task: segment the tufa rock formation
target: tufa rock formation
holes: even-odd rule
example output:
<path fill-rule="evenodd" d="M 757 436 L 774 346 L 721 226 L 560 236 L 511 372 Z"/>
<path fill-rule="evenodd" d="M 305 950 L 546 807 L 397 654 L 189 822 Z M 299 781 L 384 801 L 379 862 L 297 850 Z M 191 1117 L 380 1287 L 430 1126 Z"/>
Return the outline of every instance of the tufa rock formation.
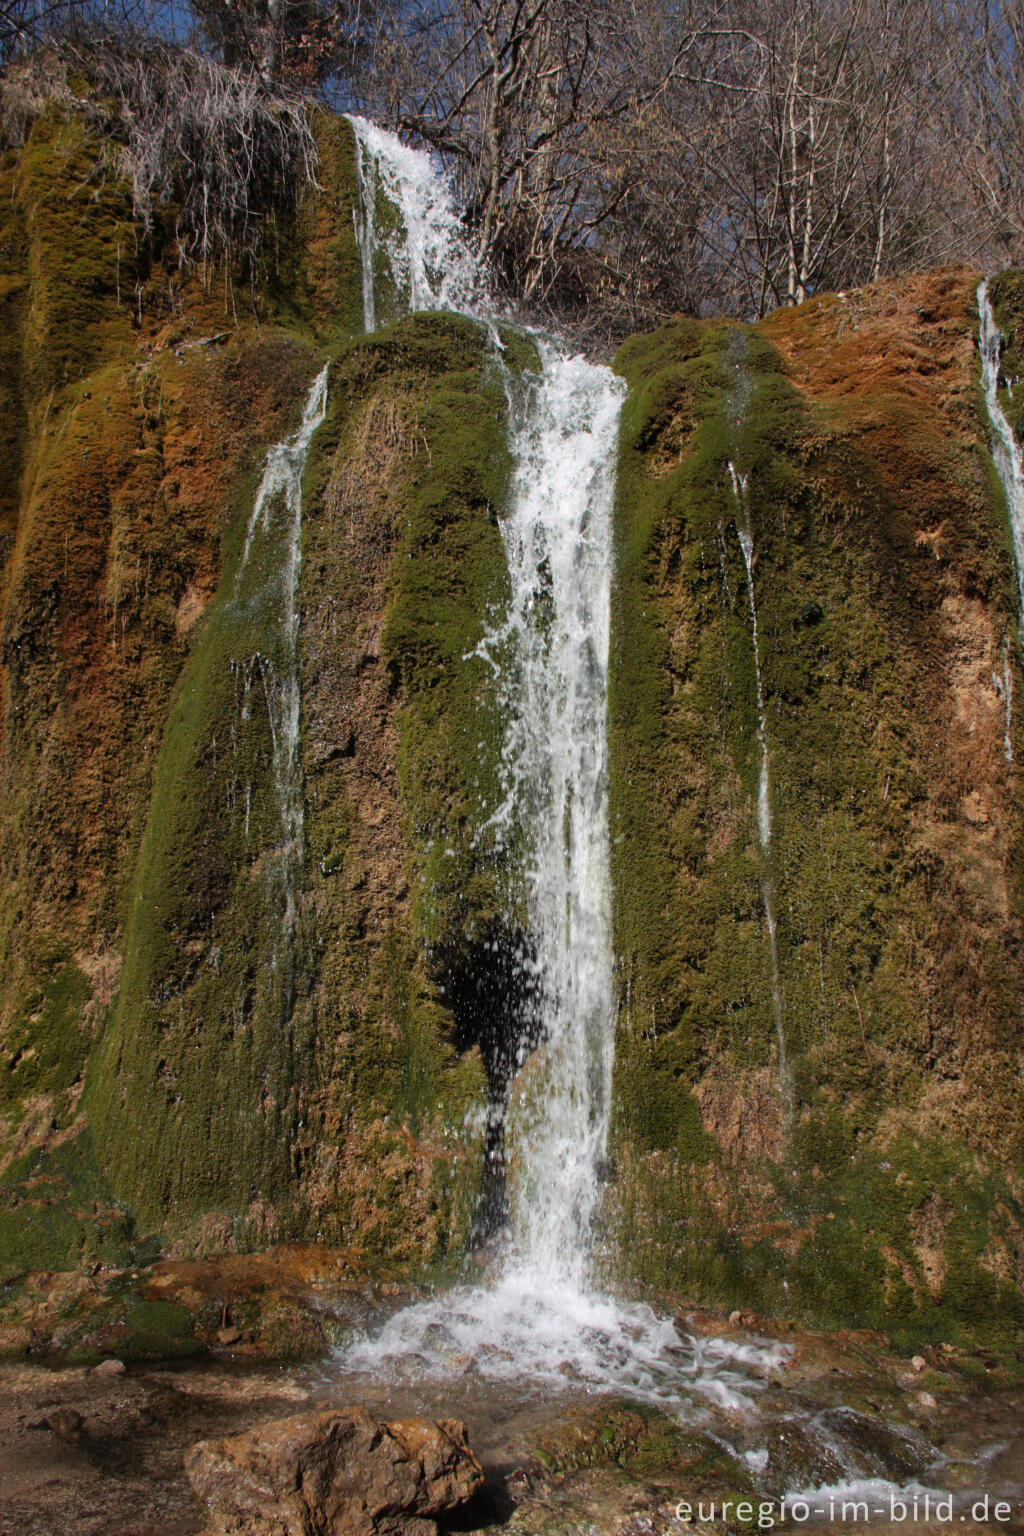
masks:
<path fill-rule="evenodd" d="M 0 163 L 0 979 L 0 1277 L 314 1240 L 414 1274 L 451 1275 L 464 1260 L 485 1178 L 488 1073 L 514 1025 L 507 956 L 523 944 L 511 851 L 480 838 L 499 792 L 500 717 L 479 641 L 507 598 L 499 521 L 507 487 L 506 406 L 482 331 L 459 317 L 422 314 L 363 337 L 351 132 L 343 120 L 318 117 L 319 186 L 281 226 L 268 274 L 247 286 L 180 274 L 167 220 L 147 236 L 133 223 L 128 190 L 104 169 L 101 129 L 66 105 L 46 107 Z M 1014 1335 L 1024 1324 L 1021 645 L 1010 543 L 979 390 L 974 273 L 944 271 L 816 299 L 750 327 L 681 319 L 624 345 L 615 365 L 629 383 L 619 467 L 610 721 L 619 1034 L 602 1252 L 610 1275 L 711 1302 L 906 1333 Z M 283 642 L 262 569 L 240 583 L 248 521 L 267 449 L 296 429 L 312 380 L 330 360 L 329 404 L 306 465 L 297 600 L 301 841 L 283 894 L 273 721 L 264 700 Z M 1007 273 L 991 289 L 1012 381 L 1024 339 L 1024 279 Z M 770 840 L 757 820 L 762 759 L 770 776 Z M 531 346 L 508 330 L 508 366 L 530 368 Z"/>

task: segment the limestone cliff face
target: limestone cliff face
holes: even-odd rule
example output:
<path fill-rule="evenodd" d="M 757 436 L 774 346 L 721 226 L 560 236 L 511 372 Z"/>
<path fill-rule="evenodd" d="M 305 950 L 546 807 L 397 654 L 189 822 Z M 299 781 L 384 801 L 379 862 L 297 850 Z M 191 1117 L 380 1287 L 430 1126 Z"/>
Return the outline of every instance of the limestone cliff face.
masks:
<path fill-rule="evenodd" d="M 910 1320 L 1019 1323 L 1024 1256 L 1020 1066 L 1022 974 L 1020 640 L 1006 512 L 989 457 L 980 389 L 974 276 L 948 271 L 811 302 L 747 330 L 679 323 L 626 346 L 619 360 L 633 387 L 621 475 L 612 734 L 620 989 L 618 1214 L 631 1267 L 649 1282 L 836 1321 L 853 1317 L 898 1329 Z M 771 838 L 757 818 L 762 762 L 750 588 L 757 615 Z M 1006 326 L 1012 282 L 995 286 Z M 739 540 L 746 523 L 751 571 Z"/>
<path fill-rule="evenodd" d="M 479 329 L 457 318 L 419 317 L 363 338 L 348 126 L 320 121 L 320 191 L 281 234 L 275 267 L 259 286 L 203 289 L 133 226 L 126 192 L 97 171 L 98 144 L 75 118 L 45 115 L 2 168 L 0 246 L 0 709 L 0 1272 L 138 1254 L 147 1239 L 184 1249 L 316 1236 L 423 1271 L 464 1253 L 482 1178 L 482 1122 L 515 873 L 475 836 L 496 804 L 501 725 L 478 643 L 507 598 L 498 521 L 507 489 L 506 406 Z M 610 725 L 619 1022 L 614 1157 L 606 1229 L 609 1266 L 639 1282 L 821 1318 L 913 1329 L 1021 1321 L 1022 1221 L 1020 643 L 1006 514 L 989 457 L 978 379 L 973 276 L 952 271 L 816 301 L 750 328 L 680 321 L 625 346 L 617 365 L 629 381 L 620 469 Z M 266 450 L 295 428 L 311 380 L 330 359 L 329 401 L 305 474 L 298 609 L 302 850 L 283 893 L 272 716 L 260 694 L 281 642 L 277 619 L 240 581 L 246 528 Z M 1012 374 L 1024 334 L 1022 286 L 1006 277 L 992 287 Z M 766 764 L 768 827 L 757 813 Z"/>

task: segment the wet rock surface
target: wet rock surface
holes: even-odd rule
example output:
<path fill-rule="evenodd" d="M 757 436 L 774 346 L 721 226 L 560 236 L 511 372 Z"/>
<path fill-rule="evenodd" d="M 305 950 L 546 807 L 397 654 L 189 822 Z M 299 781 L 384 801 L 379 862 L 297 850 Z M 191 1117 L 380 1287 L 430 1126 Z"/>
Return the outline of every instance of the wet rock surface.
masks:
<path fill-rule="evenodd" d="M 228 1439 L 201 1442 L 186 1453 L 185 1469 L 198 1499 L 210 1511 L 211 1529 L 221 1536 L 436 1536 L 435 1518 L 466 1502 L 483 1485 L 483 1471 L 467 1445 L 465 1425 L 459 1421 L 414 1419 L 383 1423 L 358 1406 L 335 1411 L 291 1416 Z"/>
<path fill-rule="evenodd" d="M 562 1391 L 490 1381 L 478 1371 L 440 1375 L 429 1383 L 381 1378 L 371 1386 L 340 1374 L 332 1360 L 284 1369 L 232 1359 L 56 1370 L 22 1362 L 0 1365 L 0 1536 L 196 1536 L 207 1527 L 186 1473 L 186 1458 L 199 1440 L 207 1443 L 207 1468 L 214 1482 L 209 1442 L 247 1445 L 251 1457 L 227 1458 L 239 1485 L 252 1476 L 276 1499 L 290 1454 L 307 1462 L 314 1483 L 331 1461 L 312 1433 L 281 1430 L 281 1424 L 335 1423 L 347 1403 L 363 1428 L 415 1418 L 463 1421 L 484 1481 L 473 1497 L 447 1513 L 395 1512 L 433 1533 L 503 1531 L 509 1536 L 676 1536 L 693 1527 L 676 1515 L 681 1500 L 718 1511 L 705 1528 L 722 1532 L 751 1528 L 735 1522 L 736 1501 L 771 1500 L 777 1530 L 914 1531 L 1024 1530 L 1024 1389 L 1018 1362 L 923 1345 L 915 1358 L 895 1354 L 878 1333 L 808 1333 L 750 1314 L 747 1337 L 782 1337 L 793 1347 L 784 1364 L 766 1375 L 753 1412 L 724 1409 L 680 1421 L 682 1403 L 655 1408 L 625 1398 L 593 1393 L 568 1378 Z M 780 1520 L 780 1496 L 852 1484 L 858 1479 L 894 1489 L 916 1485 L 946 1491 L 955 1498 L 953 1520 L 891 1523 L 873 1514 L 867 1523 Z M 722 1314 L 686 1310 L 677 1325 L 693 1336 L 743 1338 L 746 1327 Z M 303 1527 L 301 1507 L 292 1525 L 234 1525 L 235 1532 L 360 1530 L 358 1525 Z M 984 1494 L 1009 1503 L 1009 1516 L 975 1521 L 972 1512 Z M 923 1391 L 934 1399 L 935 1408 L 922 1418 L 914 1406 Z M 255 1468 L 259 1445 L 265 1446 L 266 1476 Z M 366 1300 L 368 1317 L 383 1304 Z"/>
<path fill-rule="evenodd" d="M 9 1285 L 0 1300 L 0 1355 L 25 1355 L 53 1365 L 93 1364 L 105 1356 L 122 1362 L 222 1355 L 253 1361 L 314 1361 L 353 1330 L 368 1326 L 411 1293 L 410 1288 L 386 1281 L 370 1286 L 357 1254 L 350 1250 L 295 1242 L 252 1254 L 221 1253 L 199 1258 L 161 1258 L 150 1264 L 126 1268 L 107 1266 L 63 1273 L 34 1272 Z"/>

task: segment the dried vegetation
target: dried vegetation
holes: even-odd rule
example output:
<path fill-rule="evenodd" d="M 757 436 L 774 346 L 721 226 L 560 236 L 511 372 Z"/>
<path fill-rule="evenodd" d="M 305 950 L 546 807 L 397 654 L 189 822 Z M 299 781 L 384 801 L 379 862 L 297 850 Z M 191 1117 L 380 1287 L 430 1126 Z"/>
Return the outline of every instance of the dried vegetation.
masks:
<path fill-rule="evenodd" d="M 106 140 L 107 152 L 97 163 L 96 174 L 112 176 L 128 185 L 141 236 L 161 246 L 173 239 L 181 266 L 201 269 L 205 278 L 222 260 L 252 279 L 260 272 L 270 230 L 292 213 L 301 190 L 316 185 L 317 153 L 308 104 L 298 96 L 270 90 L 256 71 L 228 67 L 194 49 L 171 46 L 147 37 L 130 36 L 118 42 L 105 37 L 58 41 L 9 67 L 0 78 L 0 145 L 6 149 L 22 147 L 34 121 L 47 112 L 79 115 Z"/>

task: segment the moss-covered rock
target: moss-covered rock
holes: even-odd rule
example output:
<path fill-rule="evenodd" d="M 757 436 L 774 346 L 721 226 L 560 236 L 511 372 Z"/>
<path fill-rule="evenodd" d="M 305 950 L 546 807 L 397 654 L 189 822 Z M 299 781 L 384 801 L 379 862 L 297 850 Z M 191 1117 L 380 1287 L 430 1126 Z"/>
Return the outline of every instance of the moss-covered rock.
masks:
<path fill-rule="evenodd" d="M 115 1201 L 94 1156 L 90 1138 L 82 1127 L 76 1135 L 68 1134 L 52 1145 L 24 1153 L 7 1167 L 0 1191 L 0 1282 L 12 1281 L 32 1271 L 60 1270 L 101 1263 L 131 1263 L 136 1254 L 132 1219 Z"/>
<path fill-rule="evenodd" d="M 611 1399 L 594 1406 L 579 1406 L 539 1428 L 530 1438 L 529 1445 L 545 1473 L 567 1476 L 583 1468 L 612 1464 L 652 1479 L 667 1476 L 685 1480 L 686 1489 L 695 1493 L 717 1483 L 737 1490 L 750 1485 L 742 1464 L 708 1436 L 683 1428 L 676 1420 L 648 1405 Z"/>
<path fill-rule="evenodd" d="M 1003 666 L 1019 683 L 1013 574 L 1002 502 L 992 494 L 976 381 L 974 277 L 954 272 L 819 300 L 745 330 L 681 321 L 627 345 L 618 362 L 631 384 L 620 478 L 611 714 L 617 951 L 621 1004 L 616 1083 L 619 1236 L 625 1266 L 635 1276 L 712 1300 L 927 1334 L 964 1327 L 1012 1333 L 1021 1326 L 1020 1044 L 1013 999 L 1020 994 L 1020 779 L 1003 741 L 1020 742 L 1016 710 L 1008 715 Z M 739 533 L 751 535 L 771 837 L 757 815 L 762 762 L 750 586 Z"/>
<path fill-rule="evenodd" d="M 485 1088 L 479 1052 L 460 1029 L 443 986 L 456 950 L 495 923 L 500 901 L 496 856 L 474 836 L 496 802 L 499 736 L 478 644 L 504 598 L 504 562 L 495 513 L 504 492 L 504 403 L 483 333 L 467 321 L 418 319 L 342 349 L 332 366 L 328 411 L 306 475 L 299 654 L 284 624 L 278 572 L 287 567 L 289 517 L 271 504 L 266 528 L 248 542 L 253 490 L 243 487 L 225 543 L 220 586 L 165 728 L 135 881 L 118 1002 L 90 1071 L 87 1104 L 115 1189 L 147 1226 L 185 1235 L 202 1215 L 220 1211 L 242 1242 L 314 1232 L 331 1241 L 357 1238 L 369 1253 L 419 1264 L 462 1253 L 480 1180 L 480 1116 Z M 290 668 L 303 686 L 301 816 L 292 842 L 284 825 L 273 695 Z"/>

